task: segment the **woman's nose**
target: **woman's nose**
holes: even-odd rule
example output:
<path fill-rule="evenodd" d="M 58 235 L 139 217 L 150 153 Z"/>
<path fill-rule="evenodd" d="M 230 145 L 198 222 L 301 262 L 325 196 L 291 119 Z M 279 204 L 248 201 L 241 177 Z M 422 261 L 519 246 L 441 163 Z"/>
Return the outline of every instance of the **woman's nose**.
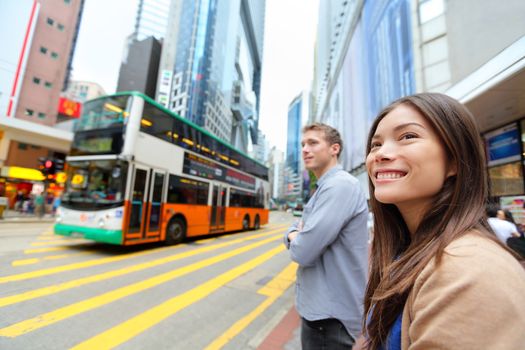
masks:
<path fill-rule="evenodd" d="M 385 143 L 379 147 L 375 152 L 375 161 L 383 161 L 390 160 L 394 158 L 394 146 L 389 143 Z"/>

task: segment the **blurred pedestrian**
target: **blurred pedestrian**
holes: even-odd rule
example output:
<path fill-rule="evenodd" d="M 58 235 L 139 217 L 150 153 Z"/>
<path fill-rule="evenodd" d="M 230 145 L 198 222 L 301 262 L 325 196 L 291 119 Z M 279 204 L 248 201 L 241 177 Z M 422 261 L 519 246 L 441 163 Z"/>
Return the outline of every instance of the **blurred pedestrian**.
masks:
<path fill-rule="evenodd" d="M 524 233 L 522 229 L 521 224 L 516 223 L 516 222 L 514 219 L 512 212 L 508 209 L 502 209 L 503 219 L 513 224 L 517 227 L 518 232 L 522 237 L 524 234 Z M 499 215 L 500 210 L 499 212 L 498 210 L 498 218 L 500 214 Z"/>
<path fill-rule="evenodd" d="M 350 349 L 360 333 L 363 310 L 362 300 L 366 284 L 368 240 L 367 225 L 368 212 L 365 194 L 357 180 L 337 164 L 343 145 L 340 134 L 336 129 L 324 124 L 313 124 L 303 127 L 302 152 L 305 168 L 313 173 L 317 179 L 317 188 L 303 209 L 301 220 L 292 225 L 284 238 L 292 260 L 298 263 L 296 294 L 296 306 L 301 318 L 301 342 L 303 350 L 316 349 Z"/>
<path fill-rule="evenodd" d="M 45 200 L 42 192 L 41 192 L 36 195 L 34 200 L 35 214 L 40 218 L 42 218 L 44 216 L 45 208 Z"/>
<path fill-rule="evenodd" d="M 499 241 L 491 231 L 485 216 L 485 204 L 487 200 L 487 178 L 483 144 L 474 119 L 468 110 L 457 101 L 445 95 L 434 93 L 423 93 L 399 99 L 384 109 L 373 123 L 368 139 L 366 164 L 370 181 L 371 206 L 374 214 L 374 239 L 372 245 L 370 274 L 365 299 L 366 320 L 365 331 L 369 349 L 523 349 L 525 342 L 525 272 L 514 254 Z"/>
<path fill-rule="evenodd" d="M 490 226 L 498 238 L 502 243 L 507 244 L 507 240 L 511 237 L 520 237 L 519 232 L 517 226 L 513 223 L 509 221 L 505 220 L 505 215 L 503 211 L 499 207 L 497 204 L 489 203 L 486 208 L 486 213 L 488 218 L 488 222 Z"/>

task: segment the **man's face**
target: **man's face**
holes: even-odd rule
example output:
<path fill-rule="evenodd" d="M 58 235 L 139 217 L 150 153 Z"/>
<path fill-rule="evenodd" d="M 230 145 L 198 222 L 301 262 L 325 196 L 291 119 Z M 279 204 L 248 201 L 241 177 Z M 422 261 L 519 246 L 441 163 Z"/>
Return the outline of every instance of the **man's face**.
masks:
<path fill-rule="evenodd" d="M 317 130 L 310 130 L 305 132 L 301 143 L 302 147 L 302 154 L 304 163 L 306 169 L 312 171 L 318 178 L 332 166 L 337 163 L 337 156 L 340 146 L 337 144 L 330 145 L 326 139 L 323 131 Z"/>

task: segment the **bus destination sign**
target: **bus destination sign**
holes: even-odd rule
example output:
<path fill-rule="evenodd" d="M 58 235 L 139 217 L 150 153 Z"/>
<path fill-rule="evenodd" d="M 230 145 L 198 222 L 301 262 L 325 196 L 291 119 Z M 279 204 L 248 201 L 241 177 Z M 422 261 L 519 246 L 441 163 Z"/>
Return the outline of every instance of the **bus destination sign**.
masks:
<path fill-rule="evenodd" d="M 206 159 L 190 153 L 185 152 L 183 168 L 183 173 L 212 180 L 216 180 L 226 182 L 232 185 L 252 190 L 255 190 L 255 178 L 246 175 L 218 164 Z"/>

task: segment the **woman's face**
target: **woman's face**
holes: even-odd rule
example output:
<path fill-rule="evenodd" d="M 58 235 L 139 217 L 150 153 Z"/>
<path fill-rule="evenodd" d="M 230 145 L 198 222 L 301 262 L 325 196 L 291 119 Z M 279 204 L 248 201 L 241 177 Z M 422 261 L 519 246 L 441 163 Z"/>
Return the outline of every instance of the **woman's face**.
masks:
<path fill-rule="evenodd" d="M 374 196 L 381 203 L 396 205 L 402 213 L 404 209 L 420 211 L 429 208 L 434 196 L 440 191 L 447 177 L 455 174 L 455 170 L 449 169 L 449 164 L 444 147 L 433 128 L 417 110 L 408 105 L 399 105 L 384 117 L 378 125 L 371 141 L 371 149 L 366 160 L 368 174 L 375 188 Z"/>
<path fill-rule="evenodd" d="M 497 213 L 497 218 L 501 219 L 502 220 L 506 220 L 506 218 L 505 214 L 503 210 L 498 210 Z"/>

